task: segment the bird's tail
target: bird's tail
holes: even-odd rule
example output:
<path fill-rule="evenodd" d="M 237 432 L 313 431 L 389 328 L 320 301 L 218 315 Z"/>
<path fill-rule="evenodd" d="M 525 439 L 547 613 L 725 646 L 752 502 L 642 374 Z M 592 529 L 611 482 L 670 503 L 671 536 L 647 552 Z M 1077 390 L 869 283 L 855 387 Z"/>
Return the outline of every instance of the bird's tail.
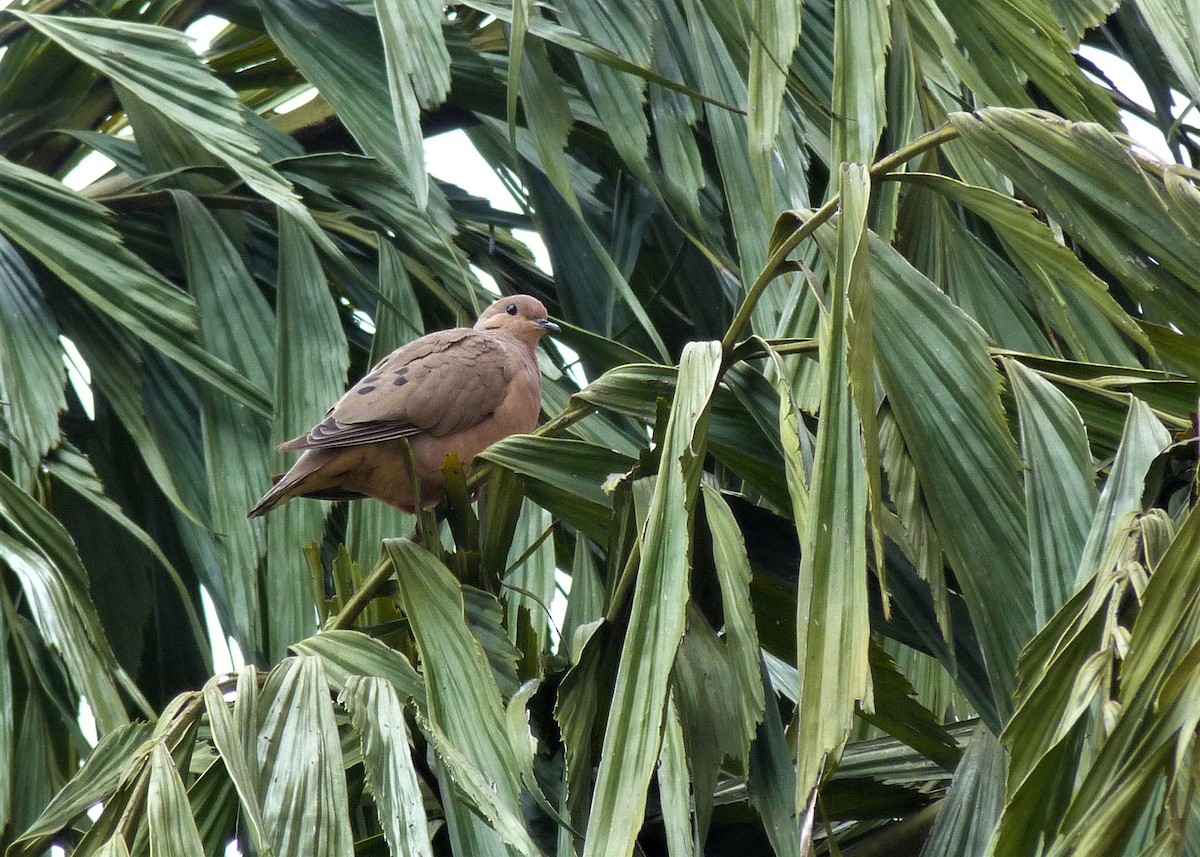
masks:
<path fill-rule="evenodd" d="M 300 457 L 284 475 L 274 477 L 274 485 L 247 514 L 249 518 L 259 517 L 271 511 L 278 506 L 298 496 L 302 496 L 312 490 L 324 487 L 319 484 L 322 466 L 327 462 L 328 455 L 306 453 Z"/>
<path fill-rule="evenodd" d="M 255 518 L 264 515 L 291 498 L 287 491 L 294 486 L 297 480 L 290 478 L 291 473 L 282 477 L 277 477 L 274 485 L 247 514 L 247 518 Z"/>
<path fill-rule="evenodd" d="M 339 483 L 338 477 L 346 471 L 338 467 L 340 450 L 308 450 L 285 475 L 274 477 L 275 484 L 248 513 L 249 518 L 260 517 L 292 499 L 299 497 L 326 500 L 350 500 L 365 497 L 362 493 L 344 488 Z"/>

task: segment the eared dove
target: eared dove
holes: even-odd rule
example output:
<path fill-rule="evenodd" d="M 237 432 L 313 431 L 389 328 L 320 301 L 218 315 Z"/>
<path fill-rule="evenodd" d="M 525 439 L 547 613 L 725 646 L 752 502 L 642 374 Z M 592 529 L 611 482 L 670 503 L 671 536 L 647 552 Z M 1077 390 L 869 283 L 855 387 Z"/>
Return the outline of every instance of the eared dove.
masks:
<path fill-rule="evenodd" d="M 416 466 L 422 508 L 436 504 L 444 494 L 443 462 L 449 453 L 456 453 L 465 464 L 494 442 L 513 434 L 530 432 L 537 426 L 541 399 L 541 375 L 534 351 L 545 333 L 558 331 L 540 300 L 521 295 L 500 299 L 485 310 L 473 328 L 456 328 L 426 335 L 386 356 L 328 411 L 324 419 L 306 434 L 280 445 L 281 450 L 303 452 L 294 465 L 248 514 L 255 518 L 294 498 L 343 499 L 373 497 L 410 513 L 417 505 L 402 446 L 407 440 Z"/>

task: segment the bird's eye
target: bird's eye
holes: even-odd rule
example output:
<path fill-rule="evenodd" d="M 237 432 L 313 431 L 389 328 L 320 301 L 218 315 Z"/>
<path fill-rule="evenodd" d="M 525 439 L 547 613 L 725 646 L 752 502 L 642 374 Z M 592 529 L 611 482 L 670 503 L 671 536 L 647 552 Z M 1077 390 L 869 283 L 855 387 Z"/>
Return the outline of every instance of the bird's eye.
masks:
<path fill-rule="evenodd" d="M 507 314 L 514 316 L 518 315 L 519 310 L 516 304 L 509 304 L 506 309 Z"/>

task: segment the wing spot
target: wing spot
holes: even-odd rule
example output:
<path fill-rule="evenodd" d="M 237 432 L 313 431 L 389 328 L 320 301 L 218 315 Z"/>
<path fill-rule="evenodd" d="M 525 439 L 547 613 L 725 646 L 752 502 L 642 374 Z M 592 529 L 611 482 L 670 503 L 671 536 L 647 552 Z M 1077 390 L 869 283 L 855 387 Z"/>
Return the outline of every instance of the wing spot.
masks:
<path fill-rule="evenodd" d="M 374 386 L 365 386 L 358 389 L 357 392 L 358 395 L 363 395 L 371 393 L 375 391 L 376 387 Z"/>
<path fill-rule="evenodd" d="M 408 383 L 408 379 L 402 375 L 398 375 L 393 382 L 393 385 L 397 387 L 401 387 Z"/>

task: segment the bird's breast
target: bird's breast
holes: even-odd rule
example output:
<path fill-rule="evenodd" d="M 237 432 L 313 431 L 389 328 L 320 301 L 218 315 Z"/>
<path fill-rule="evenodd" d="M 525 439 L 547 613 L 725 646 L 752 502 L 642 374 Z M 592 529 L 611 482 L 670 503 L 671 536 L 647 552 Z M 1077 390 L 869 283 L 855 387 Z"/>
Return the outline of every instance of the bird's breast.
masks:
<path fill-rule="evenodd" d="M 494 443 L 510 435 L 532 432 L 538 425 L 541 402 L 541 376 L 535 362 L 532 371 L 527 367 L 515 372 L 509 381 L 504 395 L 493 411 L 476 425 L 441 437 L 426 433 L 410 438 L 422 479 L 436 480 L 440 485 L 442 463 L 447 454 L 455 452 L 464 463 L 469 464 L 477 455 Z"/>

